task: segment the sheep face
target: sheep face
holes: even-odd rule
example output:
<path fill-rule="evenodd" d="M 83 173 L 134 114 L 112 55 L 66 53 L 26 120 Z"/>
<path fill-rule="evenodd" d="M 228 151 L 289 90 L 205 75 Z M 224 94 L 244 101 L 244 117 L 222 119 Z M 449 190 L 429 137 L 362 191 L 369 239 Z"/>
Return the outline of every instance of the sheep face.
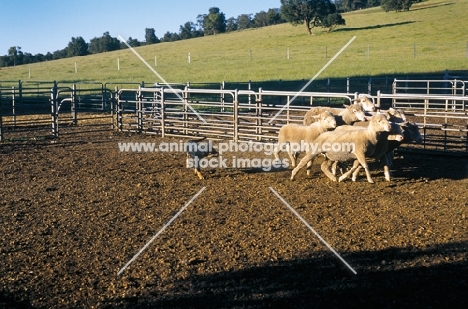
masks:
<path fill-rule="evenodd" d="M 366 118 L 365 115 L 362 105 L 358 104 L 353 104 L 345 107 L 349 110 L 347 111 L 349 111 L 355 115 L 356 119 L 358 119 L 358 121 L 365 121 Z"/>
<path fill-rule="evenodd" d="M 332 129 L 336 128 L 337 124 L 334 115 L 330 112 L 327 111 L 320 114 L 320 120 L 324 126 L 324 127 L 328 129 Z"/>
<path fill-rule="evenodd" d="M 386 115 L 388 120 L 395 123 L 403 123 L 407 122 L 407 120 L 406 116 L 403 111 L 396 110 L 392 108 L 389 109 L 389 110 L 385 112 L 385 116 Z"/>
<path fill-rule="evenodd" d="M 373 126 L 372 127 L 375 132 L 390 132 L 391 130 L 391 124 L 383 114 L 377 114 L 373 116 L 370 119 L 369 127 Z"/>
<path fill-rule="evenodd" d="M 423 138 L 420 133 L 417 125 L 418 124 L 405 122 L 405 123 L 400 124 L 401 127 L 403 132 L 404 140 L 406 142 L 412 142 L 421 143 L 423 142 Z"/>
<path fill-rule="evenodd" d="M 358 98 L 354 100 L 354 104 L 360 104 L 365 112 L 374 112 L 376 109 L 374 104 L 372 100 L 368 97 L 360 94 Z"/>

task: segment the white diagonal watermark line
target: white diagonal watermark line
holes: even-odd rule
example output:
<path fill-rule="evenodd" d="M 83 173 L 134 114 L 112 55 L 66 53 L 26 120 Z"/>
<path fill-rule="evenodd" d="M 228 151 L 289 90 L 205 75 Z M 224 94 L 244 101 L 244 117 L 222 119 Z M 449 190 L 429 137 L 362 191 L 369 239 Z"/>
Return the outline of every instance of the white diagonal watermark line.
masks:
<path fill-rule="evenodd" d="M 284 110 L 286 108 L 290 105 L 290 103 L 296 99 L 313 81 L 331 64 L 348 46 L 353 42 L 356 37 L 355 35 L 354 37 L 350 39 L 350 40 L 335 56 L 331 58 L 328 62 L 318 73 L 304 86 L 299 91 L 293 98 L 288 101 L 286 105 L 281 108 L 278 112 L 267 124 L 271 124 Z"/>
<path fill-rule="evenodd" d="M 200 120 L 205 124 L 207 124 L 207 123 L 203 117 L 196 111 L 195 111 L 187 101 L 181 97 L 161 75 L 146 61 L 144 59 L 141 55 L 137 53 L 135 49 L 128 44 L 122 36 L 118 35 L 119 40 L 123 43 L 141 60 L 164 84 L 168 86 L 179 99 L 194 113 L 195 113 Z"/>
<path fill-rule="evenodd" d="M 284 200 L 272 187 L 269 187 L 270 189 L 295 215 L 313 232 L 325 246 L 337 256 L 356 276 L 357 272 L 336 252 L 316 231 L 300 216 L 300 215 L 297 211 Z"/>
<path fill-rule="evenodd" d="M 193 196 L 191 200 L 180 209 L 178 213 L 171 218 L 166 225 L 162 228 L 152 237 L 150 241 L 149 241 L 142 247 L 138 253 L 134 255 L 132 259 L 128 261 L 126 265 L 120 269 L 117 275 L 119 275 L 135 260 L 163 231 L 181 214 L 201 193 L 201 192 L 205 190 L 206 187 L 204 187 Z"/>

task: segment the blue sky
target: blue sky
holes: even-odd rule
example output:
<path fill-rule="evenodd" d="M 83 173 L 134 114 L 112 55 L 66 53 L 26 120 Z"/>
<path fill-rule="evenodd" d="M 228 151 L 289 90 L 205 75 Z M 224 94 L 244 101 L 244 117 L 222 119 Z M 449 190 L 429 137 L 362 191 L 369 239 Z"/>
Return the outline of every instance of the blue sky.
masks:
<path fill-rule="evenodd" d="M 237 17 L 241 14 L 254 14 L 258 12 L 280 7 L 280 0 L 179 0 L 137 0 L 133 1 L 123 0 L 0 0 L 0 55 L 7 55 L 9 47 L 16 46 L 21 47 L 21 51 L 33 54 L 52 52 L 65 48 L 73 37 L 83 37 L 87 43 L 94 37 L 100 37 L 107 30 L 113 38 L 119 35 L 125 38 L 131 37 L 143 41 L 145 33 L 145 28 L 154 28 L 157 36 L 161 38 L 167 31 L 179 33 L 179 27 L 188 21 L 195 22 L 198 14 L 207 14 L 210 7 L 217 7 L 225 14 L 226 18 Z"/>

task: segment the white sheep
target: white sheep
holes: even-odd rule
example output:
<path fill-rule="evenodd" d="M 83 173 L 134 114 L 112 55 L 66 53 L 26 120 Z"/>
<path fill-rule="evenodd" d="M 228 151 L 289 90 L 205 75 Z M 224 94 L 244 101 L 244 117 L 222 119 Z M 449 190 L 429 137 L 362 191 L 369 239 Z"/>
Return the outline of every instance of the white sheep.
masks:
<path fill-rule="evenodd" d="M 327 160 L 321 165 L 322 170 L 331 180 L 336 181 L 336 177 L 330 172 L 329 167 L 333 161 L 348 161 L 357 159 L 359 164 L 363 166 L 366 172 L 368 182 L 374 183 L 371 177 L 366 160 L 366 155 L 369 156 L 373 154 L 376 145 L 382 132 L 389 132 L 391 128 L 390 124 L 384 115 L 380 114 L 376 114 L 370 118 L 368 127 L 360 129 L 335 131 L 331 131 L 323 133 L 314 141 L 316 147 L 306 154 L 292 172 L 291 180 L 293 180 L 298 171 L 305 165 L 321 153 L 325 154 Z M 345 145 L 354 147 L 343 147 Z"/>
<path fill-rule="evenodd" d="M 373 157 L 378 161 L 379 161 L 383 164 L 385 179 L 390 182 L 390 168 L 392 165 L 394 153 L 393 151 L 403 143 L 407 143 L 411 142 L 422 143 L 423 139 L 416 124 L 407 122 L 407 119 L 404 111 L 397 110 L 390 108 L 389 110 L 383 111 L 387 118 L 392 124 L 392 132 L 403 136 L 403 138 L 394 138 L 392 141 L 392 135 L 389 135 L 389 138 L 380 142 L 376 152 Z M 352 180 L 355 181 L 362 166 L 357 165 L 356 169 L 353 173 Z M 368 122 L 358 122 L 353 124 L 356 126 L 367 126 Z M 336 167 L 336 162 L 332 169 L 332 170 L 335 175 Z"/>
<path fill-rule="evenodd" d="M 389 150 L 389 146 L 391 142 L 395 141 L 400 142 L 403 140 L 403 132 L 401 128 L 401 124 L 397 123 L 390 122 L 391 127 L 389 132 L 382 132 L 380 135 L 373 152 L 371 156 L 377 160 L 383 162 L 385 179 L 390 182 L 390 177 L 388 157 L 386 155 Z M 358 173 L 361 167 L 356 159 L 351 170 L 354 170 L 352 180 L 355 181 Z M 339 130 L 362 130 L 361 125 L 357 126 L 347 126 L 339 127 L 338 131 Z M 347 178 L 350 174 L 349 170 L 338 179 L 341 181 Z M 334 161 L 332 168 L 332 173 L 336 176 L 336 165 L 337 161 Z M 368 126 L 371 122 L 363 122 Z"/>
<path fill-rule="evenodd" d="M 288 124 L 284 126 L 279 130 L 278 137 L 278 142 L 274 154 L 276 160 L 279 160 L 279 151 L 286 145 L 288 145 L 288 152 L 291 162 L 292 167 L 294 167 L 296 163 L 297 153 L 299 150 L 300 146 L 309 145 L 321 134 L 331 129 L 336 128 L 336 121 L 334 115 L 328 111 L 324 111 L 318 116 L 318 120 L 310 125 Z M 293 156 L 293 149 L 295 153 Z"/>
<path fill-rule="evenodd" d="M 337 126 L 346 125 L 351 125 L 356 122 L 366 120 L 364 110 L 361 104 L 352 104 L 344 108 L 318 107 L 313 107 L 305 114 L 303 122 L 304 125 L 308 125 L 316 121 L 318 115 L 325 111 L 332 112 L 335 116 Z"/>

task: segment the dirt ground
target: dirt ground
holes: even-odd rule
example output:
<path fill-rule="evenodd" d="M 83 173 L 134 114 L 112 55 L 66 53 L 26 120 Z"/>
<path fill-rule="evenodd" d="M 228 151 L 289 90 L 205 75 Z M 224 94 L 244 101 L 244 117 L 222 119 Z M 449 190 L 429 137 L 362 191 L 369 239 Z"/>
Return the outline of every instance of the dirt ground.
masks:
<path fill-rule="evenodd" d="M 268 171 L 257 168 L 204 169 L 206 180 L 199 180 L 185 165 L 185 154 L 180 152 L 131 153 L 119 151 L 118 142 L 164 142 L 181 140 L 110 132 L 104 132 L 90 136 L 65 136 L 56 141 L 46 140 L 0 144 L 0 308 L 311 308 L 315 307 L 432 308 L 459 308 L 468 306 L 468 163 L 467 158 L 438 157 L 399 153 L 394 162 L 391 182 L 385 182 L 382 169 L 372 166 L 371 172 L 376 184 L 368 184 L 363 174 L 356 182 L 333 183 L 324 176 L 317 161 L 309 178 L 302 170 L 295 181 L 290 181 L 291 170 L 284 168 Z M 348 267 L 286 206 L 285 201 L 348 263 Z M 182 209 L 184 209 L 158 237 L 153 237 Z M 247 154 L 225 153 L 226 159 Z"/>

